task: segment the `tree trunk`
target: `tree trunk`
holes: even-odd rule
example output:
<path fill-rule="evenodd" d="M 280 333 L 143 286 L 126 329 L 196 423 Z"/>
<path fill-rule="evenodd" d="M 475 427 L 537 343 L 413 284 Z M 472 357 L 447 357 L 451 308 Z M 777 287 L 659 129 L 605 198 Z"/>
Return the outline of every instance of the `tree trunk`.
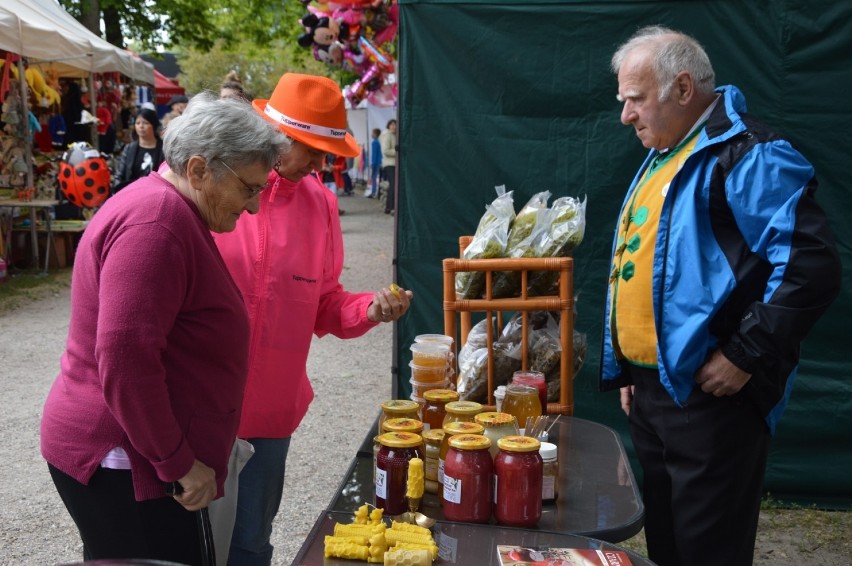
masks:
<path fill-rule="evenodd" d="M 79 20 L 86 28 L 99 37 L 102 37 L 100 26 L 100 21 L 101 17 L 99 0 L 81 0 L 80 5 L 80 16 Z"/>
<path fill-rule="evenodd" d="M 106 35 L 106 40 L 117 47 L 124 48 L 125 46 L 121 25 L 120 13 L 116 7 L 111 6 L 103 8 L 103 13 Z"/>

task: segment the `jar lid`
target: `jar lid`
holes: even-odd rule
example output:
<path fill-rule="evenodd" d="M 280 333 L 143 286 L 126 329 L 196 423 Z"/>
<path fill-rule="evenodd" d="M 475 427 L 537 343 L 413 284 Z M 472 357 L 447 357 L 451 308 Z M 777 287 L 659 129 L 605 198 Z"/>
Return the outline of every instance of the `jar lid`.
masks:
<path fill-rule="evenodd" d="M 387 413 L 400 413 L 404 412 L 417 411 L 419 407 L 418 403 L 411 400 L 398 399 L 396 400 L 390 400 L 381 404 L 382 409 Z"/>
<path fill-rule="evenodd" d="M 445 434 L 445 430 L 439 428 L 437 429 L 431 429 L 424 431 L 421 435 L 424 441 L 428 443 L 430 442 L 439 443 L 441 442 Z"/>
<path fill-rule="evenodd" d="M 388 432 L 397 431 L 412 432 L 418 434 L 422 431 L 424 426 L 422 422 L 415 419 L 403 417 L 386 419 L 382 424 L 383 429 Z"/>
<path fill-rule="evenodd" d="M 458 400 L 459 396 L 458 392 L 448 389 L 442 389 L 431 389 L 424 392 L 423 396 L 427 401 L 450 402 Z"/>
<path fill-rule="evenodd" d="M 541 442 L 541 446 L 539 451 L 543 459 L 557 459 L 557 447 L 555 444 L 547 442 Z"/>
<path fill-rule="evenodd" d="M 453 401 L 446 404 L 445 408 L 446 412 L 462 415 L 474 415 L 482 411 L 482 406 L 480 403 L 469 401 Z"/>
<path fill-rule="evenodd" d="M 422 444 L 422 437 L 418 434 L 407 432 L 387 432 L 378 437 L 379 443 L 384 446 L 396 448 L 411 448 L 419 446 Z"/>
<path fill-rule="evenodd" d="M 490 448 L 491 444 L 490 439 L 480 434 L 461 434 L 452 436 L 449 440 L 449 446 L 461 450 L 477 450 Z"/>
<path fill-rule="evenodd" d="M 511 414 L 500 412 L 485 412 L 475 415 L 475 422 L 482 424 L 485 428 L 507 425 L 515 422 L 515 417 Z"/>
<path fill-rule="evenodd" d="M 497 441 L 498 447 L 502 450 L 513 452 L 530 452 L 539 451 L 541 444 L 539 441 L 534 438 L 525 436 L 513 435 L 501 438 Z"/>
<path fill-rule="evenodd" d="M 443 343 L 448 345 L 452 345 L 454 341 L 452 337 L 442 334 L 422 334 L 415 336 L 414 343 L 430 342 L 434 342 Z"/>
<path fill-rule="evenodd" d="M 481 434 L 485 431 L 483 425 L 471 422 L 449 422 L 444 425 L 443 429 L 446 434 L 454 435 L 459 434 Z"/>
<path fill-rule="evenodd" d="M 450 343 L 443 343 L 435 341 L 427 341 L 425 342 L 416 342 L 411 344 L 409 349 L 413 352 L 428 354 L 447 354 L 450 350 Z"/>

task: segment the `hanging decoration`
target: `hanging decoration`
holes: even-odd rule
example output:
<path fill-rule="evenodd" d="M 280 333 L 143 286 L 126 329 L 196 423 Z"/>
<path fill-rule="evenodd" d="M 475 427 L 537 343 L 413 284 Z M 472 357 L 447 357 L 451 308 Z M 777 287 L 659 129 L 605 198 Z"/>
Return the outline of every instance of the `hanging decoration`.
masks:
<path fill-rule="evenodd" d="M 76 142 L 69 145 L 68 149 L 61 158 L 59 173 L 59 185 L 62 192 L 71 203 L 82 208 L 95 208 L 104 202 L 109 195 L 110 179 L 109 169 L 105 160 L 98 151 L 85 142 Z"/>

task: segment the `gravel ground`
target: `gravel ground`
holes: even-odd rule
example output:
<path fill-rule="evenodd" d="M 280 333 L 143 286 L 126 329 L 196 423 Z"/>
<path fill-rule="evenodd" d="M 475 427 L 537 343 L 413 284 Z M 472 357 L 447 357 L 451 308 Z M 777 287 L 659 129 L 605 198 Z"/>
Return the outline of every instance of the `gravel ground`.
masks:
<path fill-rule="evenodd" d="M 0 397 L 3 401 L 0 416 L 0 482 L 0 565 L 46 565 L 78 561 L 82 559 L 82 547 L 75 527 L 54 488 L 38 448 L 39 421 L 44 399 L 56 374 L 68 329 L 69 291 L 65 289 L 0 315 Z M 334 337 L 314 338 L 308 369 L 315 391 L 315 399 L 290 444 L 283 504 L 273 528 L 274 565 L 290 564 L 317 517 L 331 499 L 357 449 L 379 410 L 379 402 L 391 397 L 392 326 L 386 324 L 355 340 L 341 340 Z M 346 260 L 341 282 L 352 291 L 373 291 L 391 283 L 393 216 L 383 214 L 382 205 L 373 199 L 340 196 Z"/>

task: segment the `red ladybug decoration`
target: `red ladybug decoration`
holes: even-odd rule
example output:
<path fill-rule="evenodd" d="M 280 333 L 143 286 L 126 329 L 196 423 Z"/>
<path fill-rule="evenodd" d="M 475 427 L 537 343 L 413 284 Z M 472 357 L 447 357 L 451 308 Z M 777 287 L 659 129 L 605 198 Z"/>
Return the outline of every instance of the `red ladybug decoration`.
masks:
<path fill-rule="evenodd" d="M 98 151 L 85 142 L 75 142 L 70 145 L 68 150 L 62 156 L 59 169 L 59 182 L 61 191 L 72 204 L 80 207 L 95 208 L 104 202 L 109 195 L 110 179 L 110 173 L 105 159 L 101 157 Z"/>

